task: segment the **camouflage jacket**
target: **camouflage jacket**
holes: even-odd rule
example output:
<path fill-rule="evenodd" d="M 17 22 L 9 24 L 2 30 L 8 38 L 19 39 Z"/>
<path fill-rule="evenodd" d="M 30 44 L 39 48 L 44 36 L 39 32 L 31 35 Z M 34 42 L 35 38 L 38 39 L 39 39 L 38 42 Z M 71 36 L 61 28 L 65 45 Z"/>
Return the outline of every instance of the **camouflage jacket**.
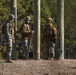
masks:
<path fill-rule="evenodd" d="M 14 23 L 10 22 L 12 21 L 7 21 L 5 24 L 5 37 L 10 39 L 14 39 Z"/>
<path fill-rule="evenodd" d="M 31 31 L 34 29 L 30 26 L 32 25 L 25 24 L 22 24 L 22 25 L 19 30 L 21 34 L 21 38 L 23 39 L 28 38 L 31 36 Z"/>
<path fill-rule="evenodd" d="M 51 42 L 51 41 L 55 43 L 55 42 L 57 38 L 57 31 L 55 27 L 53 26 L 46 26 L 43 33 L 43 40 L 46 42 Z"/>

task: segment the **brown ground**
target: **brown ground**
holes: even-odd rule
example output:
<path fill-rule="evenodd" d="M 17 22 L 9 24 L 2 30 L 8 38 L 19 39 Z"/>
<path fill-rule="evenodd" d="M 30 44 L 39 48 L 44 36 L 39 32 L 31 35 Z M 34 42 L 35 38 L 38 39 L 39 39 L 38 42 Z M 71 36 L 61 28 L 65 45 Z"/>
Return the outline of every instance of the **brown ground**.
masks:
<path fill-rule="evenodd" d="M 73 60 L 68 59 L 70 60 L 14 60 L 13 63 L 5 63 L 4 60 L 0 60 L 0 75 L 76 75 L 76 60 L 71 59 Z"/>

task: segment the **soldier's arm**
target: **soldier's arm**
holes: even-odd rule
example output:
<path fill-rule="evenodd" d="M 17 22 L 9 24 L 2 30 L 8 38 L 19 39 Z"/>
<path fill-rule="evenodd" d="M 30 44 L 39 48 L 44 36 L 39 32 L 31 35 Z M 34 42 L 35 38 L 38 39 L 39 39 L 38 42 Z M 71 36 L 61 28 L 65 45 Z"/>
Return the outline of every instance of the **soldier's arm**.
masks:
<path fill-rule="evenodd" d="M 34 33 L 34 27 L 35 26 L 31 25 L 31 33 Z"/>
<path fill-rule="evenodd" d="M 31 33 L 31 31 L 29 30 L 27 30 L 26 33 Z"/>
<path fill-rule="evenodd" d="M 28 29 L 26 30 L 26 34 L 32 33 L 31 27 L 28 25 L 27 26 Z"/>
<path fill-rule="evenodd" d="M 9 23 L 6 23 L 6 34 L 9 35 Z"/>
<path fill-rule="evenodd" d="M 57 30 L 54 26 L 53 31 L 53 35 L 56 39 L 57 37 Z"/>
<path fill-rule="evenodd" d="M 53 31 L 53 43 L 54 41 L 54 44 L 57 39 L 57 30 L 54 26 Z"/>

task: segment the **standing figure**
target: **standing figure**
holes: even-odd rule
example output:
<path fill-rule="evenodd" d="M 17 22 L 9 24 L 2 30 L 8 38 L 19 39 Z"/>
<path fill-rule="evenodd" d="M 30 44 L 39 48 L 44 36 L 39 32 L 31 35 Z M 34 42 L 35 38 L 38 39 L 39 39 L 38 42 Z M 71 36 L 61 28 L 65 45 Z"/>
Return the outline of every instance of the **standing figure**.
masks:
<path fill-rule="evenodd" d="M 43 54 L 44 52 L 43 57 L 45 59 L 53 59 L 55 56 L 55 42 L 57 38 L 57 31 L 55 27 L 53 25 L 53 20 L 50 18 L 48 18 L 47 21 L 47 23 L 44 29 L 43 37 L 44 45 L 44 49 Z"/>
<path fill-rule="evenodd" d="M 10 63 L 12 63 L 11 57 L 13 46 L 13 42 L 15 42 L 14 33 L 14 26 L 15 28 L 14 20 L 15 18 L 13 14 L 10 14 L 9 16 L 9 20 L 5 23 L 4 28 L 5 32 L 6 44 L 6 57 L 5 62 Z"/>
<path fill-rule="evenodd" d="M 24 22 L 20 28 L 20 30 L 22 41 L 23 50 L 22 55 L 22 59 L 28 59 L 29 55 L 30 47 L 31 37 L 33 32 L 34 34 L 34 31 L 31 25 L 30 24 L 31 19 L 30 16 L 26 16 L 26 17 L 24 21 Z"/>

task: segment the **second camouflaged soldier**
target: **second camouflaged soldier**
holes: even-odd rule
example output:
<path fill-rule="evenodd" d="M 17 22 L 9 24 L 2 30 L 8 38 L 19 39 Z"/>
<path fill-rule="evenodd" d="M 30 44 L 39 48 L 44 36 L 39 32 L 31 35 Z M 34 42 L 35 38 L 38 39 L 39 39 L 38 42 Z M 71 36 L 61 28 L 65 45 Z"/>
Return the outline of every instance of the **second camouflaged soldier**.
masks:
<path fill-rule="evenodd" d="M 20 29 L 22 41 L 23 50 L 22 55 L 22 59 L 28 59 L 29 55 L 30 47 L 31 36 L 33 32 L 34 34 L 34 31 L 31 25 L 30 24 L 31 19 L 30 16 L 26 16 L 26 17 L 23 24 L 22 25 Z"/>
<path fill-rule="evenodd" d="M 55 51 L 54 53 L 55 46 L 55 42 L 57 38 L 57 31 L 55 27 L 53 25 L 53 20 L 50 18 L 48 18 L 47 21 L 46 27 L 45 27 L 43 36 L 44 44 L 44 53 L 43 51 L 44 55 L 43 58 L 46 59 L 53 59 L 55 56 Z"/>
<path fill-rule="evenodd" d="M 15 42 L 14 35 L 14 20 L 15 18 L 13 14 L 10 14 L 9 16 L 9 20 L 5 23 L 4 28 L 5 26 L 5 31 L 6 43 L 6 50 L 7 48 L 6 53 L 6 57 L 5 62 L 10 63 L 12 63 L 11 56 L 13 46 L 13 42 Z"/>

